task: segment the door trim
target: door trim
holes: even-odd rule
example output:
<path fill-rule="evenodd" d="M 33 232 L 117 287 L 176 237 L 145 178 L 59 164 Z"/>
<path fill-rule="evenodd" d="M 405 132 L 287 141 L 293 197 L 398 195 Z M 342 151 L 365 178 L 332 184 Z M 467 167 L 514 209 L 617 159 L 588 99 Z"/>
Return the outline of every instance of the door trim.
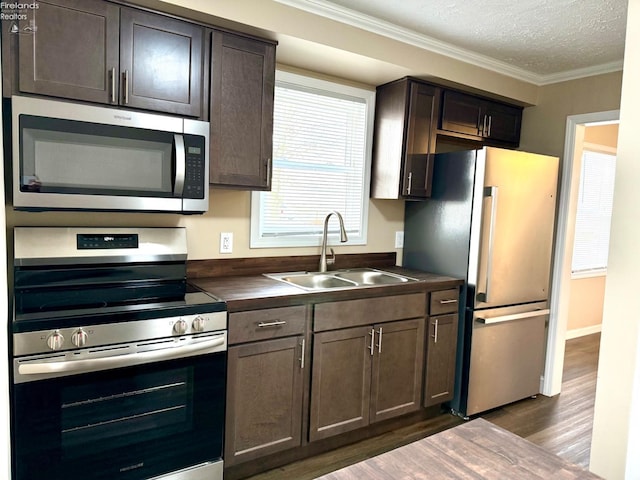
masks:
<path fill-rule="evenodd" d="M 573 243 L 573 237 L 568 239 L 568 225 L 571 201 L 578 192 L 577 187 L 579 179 L 574 179 L 572 174 L 579 126 L 612 123 L 620 120 L 620 110 L 611 110 L 577 115 L 571 115 L 567 117 L 558 209 L 550 303 L 550 313 L 545 364 L 540 390 L 543 395 L 552 396 L 559 394 L 561 390 L 569 305 L 569 294 L 571 275 L 571 262 Z M 576 188 L 571 188 L 575 184 Z"/>

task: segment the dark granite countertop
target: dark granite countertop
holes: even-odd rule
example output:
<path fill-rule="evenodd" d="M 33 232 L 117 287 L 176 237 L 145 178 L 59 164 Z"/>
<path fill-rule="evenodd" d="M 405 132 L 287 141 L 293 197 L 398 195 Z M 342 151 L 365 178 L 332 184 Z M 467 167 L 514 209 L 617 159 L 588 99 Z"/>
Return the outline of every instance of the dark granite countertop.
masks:
<path fill-rule="evenodd" d="M 331 301 L 335 301 L 432 291 L 458 287 L 464 280 L 445 276 L 412 270 L 394 266 L 381 268 L 381 270 L 406 276 L 416 279 L 416 281 L 401 284 L 364 286 L 351 288 L 314 291 L 306 290 L 259 274 L 251 275 L 207 277 L 189 279 L 190 283 L 203 290 L 227 302 L 229 312 L 298 305 Z"/>

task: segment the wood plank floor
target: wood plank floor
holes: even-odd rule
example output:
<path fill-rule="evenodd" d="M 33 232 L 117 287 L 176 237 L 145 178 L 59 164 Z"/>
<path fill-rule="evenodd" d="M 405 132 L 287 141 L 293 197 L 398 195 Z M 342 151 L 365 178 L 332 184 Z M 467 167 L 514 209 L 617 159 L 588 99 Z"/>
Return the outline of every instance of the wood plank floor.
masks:
<path fill-rule="evenodd" d="M 562 394 L 551 398 L 540 395 L 534 399 L 527 399 L 490 411 L 479 416 L 544 448 L 568 461 L 587 468 L 589 460 L 600 333 L 568 340 L 565 355 Z M 460 418 L 445 413 L 440 416 L 332 451 L 250 477 L 250 480 L 311 480 L 333 471 L 463 423 Z"/>

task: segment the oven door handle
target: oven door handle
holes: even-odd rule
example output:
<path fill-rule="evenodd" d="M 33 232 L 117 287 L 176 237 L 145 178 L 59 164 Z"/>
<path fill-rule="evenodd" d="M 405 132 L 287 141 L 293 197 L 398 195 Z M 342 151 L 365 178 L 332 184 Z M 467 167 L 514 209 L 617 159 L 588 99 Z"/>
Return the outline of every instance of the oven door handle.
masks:
<path fill-rule="evenodd" d="M 22 375 L 44 375 L 48 374 L 57 375 L 71 373 L 79 373 L 124 367 L 157 361 L 168 360 L 190 356 L 225 344 L 226 340 L 224 335 L 212 339 L 181 346 L 175 346 L 158 350 L 147 351 L 90 359 L 50 362 L 27 363 L 19 365 L 18 372 Z"/>

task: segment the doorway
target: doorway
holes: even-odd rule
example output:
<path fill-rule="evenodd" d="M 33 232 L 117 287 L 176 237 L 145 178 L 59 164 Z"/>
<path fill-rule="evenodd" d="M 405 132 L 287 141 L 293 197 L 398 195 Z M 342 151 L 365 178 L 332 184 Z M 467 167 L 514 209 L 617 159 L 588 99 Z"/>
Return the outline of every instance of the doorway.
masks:
<path fill-rule="evenodd" d="M 570 306 L 571 266 L 573 247 L 574 226 L 580 175 L 579 162 L 575 161 L 577 155 L 582 155 L 586 127 L 615 123 L 619 121 L 619 110 L 610 111 L 571 116 L 567 117 L 564 154 L 562 165 L 556 235 L 551 292 L 549 331 L 544 373 L 541 385 L 541 393 L 549 397 L 559 394 L 561 389 L 567 327 Z"/>

